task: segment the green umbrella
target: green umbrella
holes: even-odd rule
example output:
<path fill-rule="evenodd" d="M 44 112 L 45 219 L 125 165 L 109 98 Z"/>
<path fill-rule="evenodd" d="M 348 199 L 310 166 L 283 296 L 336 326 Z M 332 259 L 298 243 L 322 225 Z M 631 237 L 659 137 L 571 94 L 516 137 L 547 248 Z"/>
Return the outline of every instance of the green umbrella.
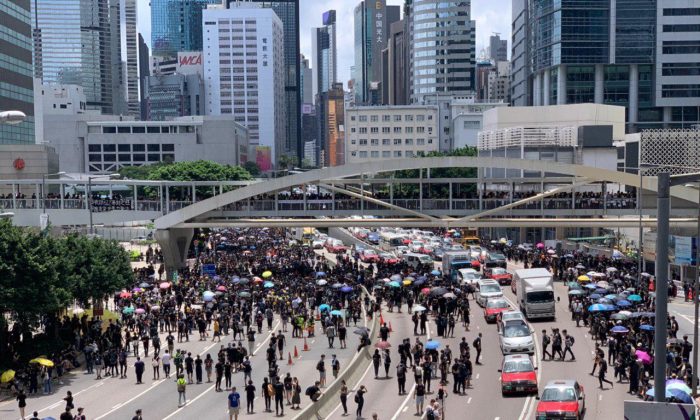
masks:
<path fill-rule="evenodd" d="M 122 313 L 127 314 L 133 314 L 135 310 L 133 307 L 130 306 L 128 307 L 123 308 Z"/>

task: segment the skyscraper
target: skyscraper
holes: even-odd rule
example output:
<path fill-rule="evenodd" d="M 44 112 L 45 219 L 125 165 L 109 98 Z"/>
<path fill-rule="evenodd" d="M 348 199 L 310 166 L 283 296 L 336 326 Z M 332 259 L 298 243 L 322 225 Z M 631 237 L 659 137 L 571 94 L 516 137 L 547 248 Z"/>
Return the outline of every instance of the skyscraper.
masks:
<path fill-rule="evenodd" d="M 279 0 L 275 1 L 265 0 L 247 0 L 266 8 L 271 8 L 282 21 L 284 36 L 285 83 L 284 87 L 286 108 L 286 139 L 284 145 L 284 153 L 299 160 L 303 159 L 304 147 L 301 138 L 301 83 L 301 75 L 299 58 L 300 50 L 299 15 L 299 0 Z M 229 6 L 237 2 L 245 2 L 245 0 L 228 0 Z"/>
<path fill-rule="evenodd" d="M 384 104 L 395 105 L 404 105 L 408 104 L 408 69 L 409 65 L 408 56 L 408 42 L 405 21 L 401 20 L 391 24 L 389 37 L 385 51 L 386 55 L 386 66 L 383 71 L 383 91 L 387 94 L 383 100 Z"/>
<path fill-rule="evenodd" d="M 15 110 L 24 112 L 27 117 L 22 123 L 15 125 L 0 124 L 0 144 L 35 144 L 34 117 L 34 101 L 32 71 L 32 42 L 30 0 L 9 0 L 9 3 L 4 2 L 0 12 L 0 35 L 0 50 L 5 57 L 0 60 L 0 82 L 4 85 L 0 89 L 0 111 Z"/>
<path fill-rule="evenodd" d="M 344 143 L 344 98 L 345 96 L 342 83 L 334 83 L 328 91 L 322 92 L 318 95 L 316 110 L 318 129 L 317 144 L 320 143 L 319 158 L 319 165 L 326 166 L 334 166 L 343 165 L 345 162 L 344 154 L 345 150 Z"/>
<path fill-rule="evenodd" d="M 137 0 L 124 0 L 125 37 L 126 57 L 126 95 L 127 113 L 133 116 L 140 117 L 140 64 L 141 56 L 139 53 L 139 35 L 137 27 Z"/>
<path fill-rule="evenodd" d="M 400 6 L 386 6 L 386 0 L 367 0 L 359 3 L 354 10 L 354 41 L 355 62 L 353 75 L 356 104 L 370 104 L 381 97 L 382 65 L 382 51 L 386 46 L 391 24 L 400 20 Z"/>
<path fill-rule="evenodd" d="M 687 128 L 700 122 L 700 85 L 697 81 L 700 56 L 700 28 L 696 23 L 700 17 L 700 8 L 688 6 L 693 3 L 686 0 L 591 0 L 583 7 L 574 2 L 554 2 L 554 6 L 545 8 L 536 3 L 515 0 L 513 10 L 513 65 L 512 96 L 514 105 L 532 104 L 539 105 L 584 103 L 590 102 L 627 107 L 627 132 L 635 132 L 647 128 Z"/>
<path fill-rule="evenodd" d="M 336 10 L 329 10 L 323 14 L 323 26 L 318 28 L 312 28 L 312 45 L 313 53 L 312 57 L 313 79 L 313 94 L 315 95 L 330 89 L 333 84 L 337 82 L 337 64 L 336 35 Z"/>
<path fill-rule="evenodd" d="M 501 40 L 500 34 L 496 33 L 490 37 L 489 42 L 488 52 L 488 56 L 494 63 L 501 61 L 507 61 L 507 40 Z"/>
<path fill-rule="evenodd" d="M 175 57 L 179 51 L 202 51 L 202 11 L 210 4 L 222 4 L 223 0 L 150 0 L 151 10 L 151 52 L 152 56 Z"/>
<path fill-rule="evenodd" d="M 423 102 L 426 96 L 441 94 L 466 95 L 474 90 L 475 80 L 475 41 L 476 23 L 470 17 L 470 1 L 414 0 L 411 7 L 410 22 L 410 31 L 412 48 L 411 64 L 412 102 Z"/>
<path fill-rule="evenodd" d="M 313 104 L 313 71 L 309 64 L 309 60 L 301 53 L 300 58 L 301 66 L 300 64 L 301 72 L 301 86 L 300 90 L 302 93 L 302 108 L 304 104 Z"/>
<path fill-rule="evenodd" d="M 203 14 L 205 40 L 203 53 L 207 115 L 234 115 L 235 121 L 247 127 L 251 149 L 261 170 L 270 170 L 285 152 L 285 131 L 286 113 L 284 83 L 284 35 L 281 21 L 271 9 L 247 7 L 242 4 L 231 9 L 207 9 Z"/>

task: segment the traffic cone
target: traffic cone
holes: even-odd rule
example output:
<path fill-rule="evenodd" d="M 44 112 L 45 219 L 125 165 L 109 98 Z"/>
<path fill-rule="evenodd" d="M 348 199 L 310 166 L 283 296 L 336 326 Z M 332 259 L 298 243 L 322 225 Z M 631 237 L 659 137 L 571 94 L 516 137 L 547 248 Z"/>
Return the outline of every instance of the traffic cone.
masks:
<path fill-rule="evenodd" d="M 393 332 L 393 330 L 391 322 L 389 322 L 389 331 L 392 332 Z"/>
<path fill-rule="evenodd" d="M 297 347 L 295 344 L 294 349 L 294 358 L 298 358 L 299 356 L 298 349 L 297 351 Z"/>
<path fill-rule="evenodd" d="M 308 346 L 306 338 L 304 338 L 304 344 L 303 351 L 309 351 L 309 346 Z"/>
<path fill-rule="evenodd" d="M 291 353 L 287 353 L 289 354 L 288 359 L 288 365 L 293 365 L 293 363 Z"/>
<path fill-rule="evenodd" d="M 380 313 L 380 326 L 384 324 L 383 314 Z"/>

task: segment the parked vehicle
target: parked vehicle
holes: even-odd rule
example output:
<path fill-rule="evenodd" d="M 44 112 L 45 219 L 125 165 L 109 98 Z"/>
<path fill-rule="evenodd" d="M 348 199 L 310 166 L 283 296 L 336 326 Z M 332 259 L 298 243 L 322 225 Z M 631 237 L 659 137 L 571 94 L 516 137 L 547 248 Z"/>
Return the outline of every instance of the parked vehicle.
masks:
<path fill-rule="evenodd" d="M 493 298 L 488 298 L 484 307 L 484 317 L 487 323 L 491 323 L 496 321 L 498 314 L 506 311 L 510 309 L 510 305 L 508 303 L 504 298 L 500 297 Z"/>
<path fill-rule="evenodd" d="M 426 265 L 432 265 L 433 261 L 428 255 L 422 254 L 411 253 L 407 253 L 402 256 L 403 260 L 407 262 L 408 265 L 415 269 L 421 264 Z"/>
<path fill-rule="evenodd" d="M 490 278 L 496 281 L 501 285 L 510 285 L 512 281 L 512 274 L 508 272 L 503 268 L 499 267 L 493 267 L 491 268 L 484 268 L 483 273 L 486 278 Z"/>

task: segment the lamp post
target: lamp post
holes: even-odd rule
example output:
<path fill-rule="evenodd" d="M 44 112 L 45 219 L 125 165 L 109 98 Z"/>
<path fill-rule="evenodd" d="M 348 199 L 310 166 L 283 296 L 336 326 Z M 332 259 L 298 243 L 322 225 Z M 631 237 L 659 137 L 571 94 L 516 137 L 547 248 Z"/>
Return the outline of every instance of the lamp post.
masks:
<path fill-rule="evenodd" d="M 46 211 L 46 178 L 53 176 L 61 176 L 66 174 L 67 173 L 63 171 L 55 173 L 42 175 L 42 187 L 41 192 L 42 204 L 43 212 L 45 215 Z"/>
<path fill-rule="evenodd" d="M 91 236 L 94 235 L 93 215 L 92 204 L 92 189 L 91 191 L 92 184 L 92 180 L 105 177 L 112 178 L 121 176 L 117 173 L 112 173 L 114 174 L 110 174 L 98 176 L 88 177 L 87 192 L 89 216 L 89 231 Z"/>

